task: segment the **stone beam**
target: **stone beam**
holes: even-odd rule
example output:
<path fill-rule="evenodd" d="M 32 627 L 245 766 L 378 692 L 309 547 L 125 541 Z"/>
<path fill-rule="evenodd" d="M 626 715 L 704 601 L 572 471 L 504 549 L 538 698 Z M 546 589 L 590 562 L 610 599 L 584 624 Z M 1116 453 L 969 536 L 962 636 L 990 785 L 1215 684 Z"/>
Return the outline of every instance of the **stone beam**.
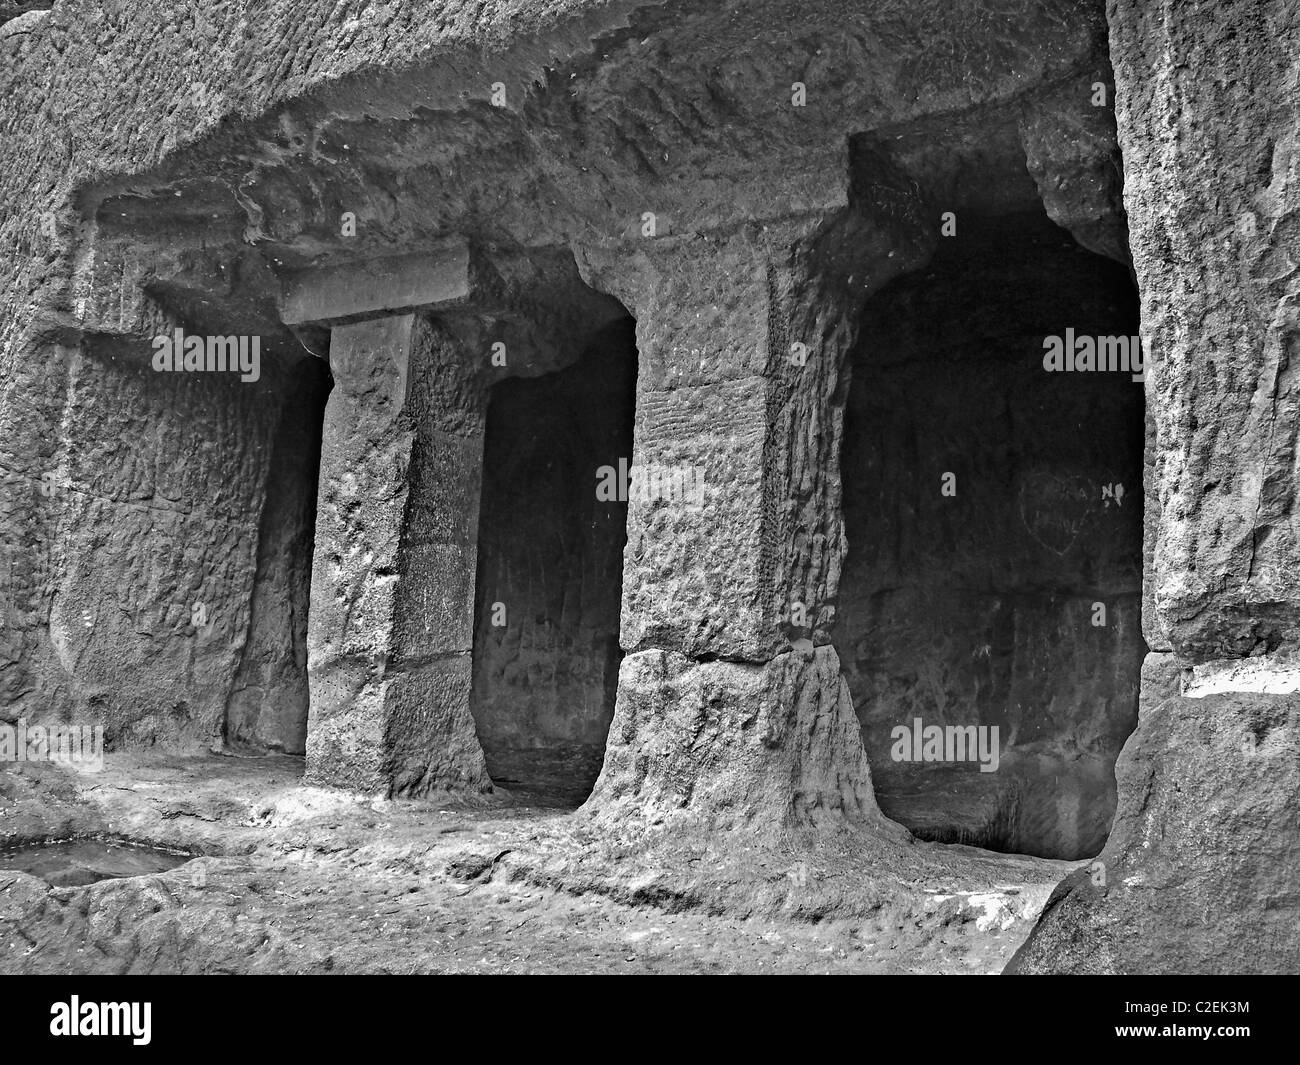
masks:
<path fill-rule="evenodd" d="M 498 376 L 531 375 L 556 371 L 573 361 L 586 339 L 627 312 L 617 301 L 584 285 L 571 254 L 565 247 L 484 252 L 459 239 L 432 250 L 318 267 L 288 275 L 281 283 L 280 316 L 289 325 L 330 325 L 386 315 L 422 311 L 454 324 L 465 345 L 486 362 L 495 345 L 504 346 L 505 361 L 490 364 Z"/>
<path fill-rule="evenodd" d="M 320 324 L 420 309 L 444 309 L 464 304 L 471 296 L 471 259 L 468 244 L 459 240 L 436 250 L 327 266 L 291 274 L 282 283 L 281 317 L 289 325 Z"/>

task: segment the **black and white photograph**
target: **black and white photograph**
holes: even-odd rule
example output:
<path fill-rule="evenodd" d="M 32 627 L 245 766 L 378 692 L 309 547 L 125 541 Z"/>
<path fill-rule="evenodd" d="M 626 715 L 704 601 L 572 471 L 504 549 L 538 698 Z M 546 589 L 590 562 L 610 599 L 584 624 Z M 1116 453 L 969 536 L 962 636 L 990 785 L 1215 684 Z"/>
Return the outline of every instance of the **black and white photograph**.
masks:
<path fill-rule="evenodd" d="M 935 995 L 1026 1011 L 1048 1039 L 1250 1045 L 1269 1028 L 1265 976 L 1300 974 L 1300 449 L 1300 41 L 1298 0 L 0 0 L 0 977 L 0 995 L 38 995 L 22 1026 L 37 1047 L 177 1047 L 163 1031 L 256 993 L 156 978 L 198 975 L 647 975 L 1092 976 L 1067 1022 L 1058 983 L 968 981 L 917 994 L 915 981 L 880 980 L 882 1018 L 936 1028 Z M 386 983 L 312 983 L 321 1013 L 388 995 Z"/>

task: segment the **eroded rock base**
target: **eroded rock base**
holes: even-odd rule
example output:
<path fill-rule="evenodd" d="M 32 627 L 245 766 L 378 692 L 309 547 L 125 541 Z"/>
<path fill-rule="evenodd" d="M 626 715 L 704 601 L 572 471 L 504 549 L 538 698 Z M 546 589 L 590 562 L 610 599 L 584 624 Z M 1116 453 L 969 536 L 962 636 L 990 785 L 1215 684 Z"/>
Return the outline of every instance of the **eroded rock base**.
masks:
<path fill-rule="evenodd" d="M 688 837 L 652 828 L 624 844 L 597 834 L 583 817 L 503 804 L 493 796 L 452 806 L 405 800 L 366 800 L 334 790 L 301 786 L 302 760 L 287 757 L 185 759 L 110 755 L 104 772 L 77 776 L 50 766 L 0 772 L 0 847 L 21 838 L 108 831 L 165 845 L 183 844 L 202 856 L 166 873 L 60 889 L 23 873 L 0 873 L 0 973 L 694 972 L 995 973 L 1022 941 L 1053 886 L 1072 866 L 931 844 L 887 845 L 866 857 L 845 846 L 813 847 L 793 835 L 784 847 Z"/>

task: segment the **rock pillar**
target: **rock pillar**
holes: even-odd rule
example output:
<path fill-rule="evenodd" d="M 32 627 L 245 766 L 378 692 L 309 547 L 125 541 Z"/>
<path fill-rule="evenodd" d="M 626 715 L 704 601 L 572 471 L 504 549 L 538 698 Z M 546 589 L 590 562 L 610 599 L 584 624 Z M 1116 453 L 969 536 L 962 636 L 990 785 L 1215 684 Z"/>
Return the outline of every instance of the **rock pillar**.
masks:
<path fill-rule="evenodd" d="M 331 366 L 336 382 L 325 413 L 309 630 L 308 780 L 361 790 L 413 794 L 446 788 L 487 789 L 490 785 L 468 706 L 478 502 L 483 440 L 483 396 L 467 384 L 449 389 L 444 382 L 456 374 L 454 345 L 447 334 L 417 315 L 409 314 L 338 326 L 332 331 Z"/>
<path fill-rule="evenodd" d="M 839 218 L 757 241 L 699 239 L 639 252 L 608 267 L 593 259 L 589 265 L 598 285 L 612 278 L 636 316 L 639 359 L 632 487 L 629 502 L 621 639 L 625 652 L 604 767 L 589 806 L 602 817 L 685 815 L 700 824 L 723 828 L 780 829 L 830 816 L 886 827 L 876 807 L 859 728 L 829 635 L 845 543 L 840 513 L 839 450 L 843 418 L 845 362 L 860 301 L 878 280 L 904 263 L 882 264 L 893 245 L 874 233 L 879 257 L 845 249 L 845 219 Z"/>
<path fill-rule="evenodd" d="M 330 362 L 335 381 L 324 419 L 308 643 L 310 702 L 307 743 L 308 781 L 361 791 L 410 795 L 445 789 L 488 790 L 491 786 L 469 708 L 477 524 L 486 395 L 466 365 L 450 332 L 414 311 L 332 325 Z M 296 283 L 285 306 L 327 320 L 335 303 L 355 315 L 359 290 L 340 285 L 334 271 L 319 284 Z M 465 291 L 432 270 L 432 280 L 408 281 L 415 298 L 432 305 Z M 375 287 L 378 292 L 407 291 L 399 285 Z"/>

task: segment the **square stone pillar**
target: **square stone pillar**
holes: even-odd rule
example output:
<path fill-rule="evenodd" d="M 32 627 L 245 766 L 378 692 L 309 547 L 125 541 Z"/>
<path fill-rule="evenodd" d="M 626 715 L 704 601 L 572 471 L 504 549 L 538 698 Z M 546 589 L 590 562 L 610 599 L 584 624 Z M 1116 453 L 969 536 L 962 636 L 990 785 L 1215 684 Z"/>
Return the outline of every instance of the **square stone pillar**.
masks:
<path fill-rule="evenodd" d="M 739 237 L 718 242 L 701 240 L 640 252 L 620 262 L 588 261 L 597 285 L 608 279 L 637 315 L 639 363 L 633 468 L 645 471 L 644 492 L 634 485 L 629 502 L 621 640 L 626 651 L 605 765 L 589 807 L 601 817 L 618 817 L 634 806 L 655 817 L 681 810 L 708 826 L 777 829 L 834 814 L 900 832 L 878 813 L 856 718 L 829 634 L 845 543 L 840 510 L 839 450 L 843 423 L 845 358 L 854 335 L 859 304 L 895 246 L 877 234 L 855 252 L 861 283 L 853 289 L 839 261 L 838 224 L 759 245 Z M 679 469 L 697 490 L 695 499 L 672 498 L 661 489 Z M 887 270 L 901 271 L 908 257 L 900 254 Z"/>
<path fill-rule="evenodd" d="M 458 361 L 451 336 L 415 313 L 334 326 L 330 358 L 335 384 L 325 412 L 309 629 L 308 782 L 388 794 L 420 794 L 439 789 L 487 790 L 491 787 L 469 708 L 477 524 L 485 397 Z"/>

